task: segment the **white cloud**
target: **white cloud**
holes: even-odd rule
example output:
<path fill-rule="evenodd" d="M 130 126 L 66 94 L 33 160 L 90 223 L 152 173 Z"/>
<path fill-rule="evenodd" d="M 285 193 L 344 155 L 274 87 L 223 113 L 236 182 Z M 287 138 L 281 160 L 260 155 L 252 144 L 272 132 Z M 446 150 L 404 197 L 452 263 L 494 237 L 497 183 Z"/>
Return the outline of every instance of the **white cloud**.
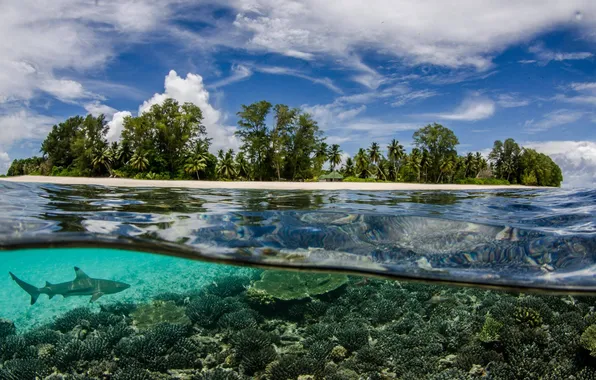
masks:
<path fill-rule="evenodd" d="M 562 169 L 564 180 L 563 187 L 596 187 L 596 142 L 592 141 L 548 141 L 546 142 L 530 142 L 522 144 L 526 147 L 535 149 L 540 152 L 549 155 Z"/>
<path fill-rule="evenodd" d="M 492 100 L 483 98 L 471 97 L 473 98 L 466 98 L 453 112 L 447 113 L 441 113 L 429 114 L 426 116 L 431 116 L 446 120 L 469 121 L 475 121 L 490 118 L 495 112 L 495 105 Z"/>
<path fill-rule="evenodd" d="M 26 109 L 16 109 L 4 114 L 0 114 L 0 151 L 6 150 L 14 143 L 20 140 L 27 139 L 37 139 L 47 134 L 51 126 L 57 122 L 55 118 L 34 113 Z"/>
<path fill-rule="evenodd" d="M 528 133 L 533 133 L 543 131 L 556 127 L 572 123 L 578 120 L 583 117 L 585 113 L 580 111 L 576 111 L 564 109 L 559 109 L 545 114 L 541 120 L 535 121 L 534 119 L 528 120 L 525 122 L 524 126 Z"/>
<path fill-rule="evenodd" d="M 165 78 L 164 93 L 157 93 L 151 98 L 143 103 L 139 108 L 139 114 L 141 114 L 149 109 L 153 104 L 160 104 L 168 98 L 176 99 L 179 103 L 189 102 L 195 104 L 201 109 L 203 116 L 203 123 L 206 128 L 208 136 L 213 139 L 211 148 L 214 150 L 232 148 L 236 149 L 239 144 L 237 139 L 234 135 L 235 127 L 224 126 L 222 122 L 222 116 L 219 110 L 215 109 L 209 102 L 209 93 L 205 88 L 202 77 L 197 74 L 188 73 L 186 78 L 182 78 L 172 69 Z"/>
<path fill-rule="evenodd" d="M 316 56 L 350 57 L 357 49 L 364 47 L 397 57 L 403 57 L 407 62 L 415 64 L 431 64 L 454 68 L 469 67 L 484 71 L 492 66 L 491 58 L 511 44 L 527 41 L 557 25 L 594 29 L 593 17 L 596 13 L 596 3 L 588 0 L 544 1 L 538 6 L 533 2 L 526 2 L 486 0 L 464 0 L 450 3 L 440 0 L 422 1 L 410 1 L 372 0 L 364 2 L 357 0 L 322 2 L 315 0 L 296 1 L 292 0 L 237 0 L 231 2 L 239 12 L 233 24 L 247 35 L 246 48 L 268 51 L 295 57 L 305 56 L 309 59 Z M 581 56 L 555 55 L 553 59 L 567 59 Z M 580 21 L 575 16 L 579 9 L 585 17 Z"/>
<path fill-rule="evenodd" d="M 344 130 L 352 132 L 363 132 L 370 138 L 380 138 L 394 136 L 397 132 L 412 131 L 420 128 L 421 124 L 411 123 L 398 123 L 400 122 L 391 123 L 383 122 L 378 120 L 366 118 L 346 124 Z"/>
<path fill-rule="evenodd" d="M 217 88 L 221 87 L 249 78 L 252 74 L 252 70 L 245 65 L 232 65 L 232 74 L 228 77 L 221 80 L 208 87 L 212 88 Z"/>
<path fill-rule="evenodd" d="M 334 126 L 343 124 L 348 120 L 352 119 L 366 110 L 366 106 L 362 105 L 357 107 L 347 107 L 339 103 L 336 102 L 328 104 L 309 106 L 304 104 L 301 108 L 304 112 L 309 113 L 318 123 L 323 129 L 326 129 Z"/>
<path fill-rule="evenodd" d="M 34 96 L 38 90 L 44 91 L 62 100 L 70 101 L 77 98 L 88 96 L 80 83 L 67 79 L 55 79 L 54 74 L 61 70 L 72 70 L 80 72 L 101 67 L 114 53 L 114 47 L 123 41 L 134 42 L 135 36 L 167 25 L 162 21 L 170 15 L 169 8 L 171 1 L 167 0 L 162 2 L 127 0 L 119 1 L 54 0 L 41 5 L 35 0 L 4 0 L 0 17 L 0 100 L 27 100 Z"/>
<path fill-rule="evenodd" d="M 320 84 L 337 93 L 342 93 L 342 90 L 335 85 L 331 79 L 327 78 L 319 78 L 307 75 L 297 70 L 292 69 L 283 67 L 269 66 L 258 66 L 254 68 L 257 71 L 269 74 L 278 75 L 285 75 L 292 76 L 308 80 L 316 84 Z"/>
<path fill-rule="evenodd" d="M 85 110 L 90 114 L 94 116 L 98 116 L 102 114 L 108 119 L 114 115 L 117 111 L 117 110 L 109 106 L 96 101 L 97 102 L 94 102 L 88 103 L 84 105 Z"/>
<path fill-rule="evenodd" d="M 569 87 L 570 90 L 576 92 L 571 96 L 563 94 L 558 94 L 552 99 L 556 101 L 561 101 L 567 103 L 575 104 L 584 105 L 596 106 L 596 82 L 573 82 Z"/>
<path fill-rule="evenodd" d="M 392 106 L 397 107 L 405 105 L 405 104 L 413 101 L 417 101 L 425 99 L 439 95 L 439 93 L 433 90 L 420 90 L 416 91 L 412 91 L 405 94 L 397 96 L 395 101 L 391 103 Z"/>
<path fill-rule="evenodd" d="M 5 173 L 6 173 L 11 163 L 10 158 L 7 152 L 0 151 L 0 174 Z"/>
<path fill-rule="evenodd" d="M 596 82 L 575 82 L 570 85 L 570 86 L 573 90 L 578 91 L 587 91 L 585 90 L 592 91 L 596 91 Z"/>
<path fill-rule="evenodd" d="M 526 99 L 520 99 L 517 95 L 511 94 L 500 94 L 497 99 L 497 103 L 500 107 L 509 108 L 521 107 L 526 106 L 530 104 L 530 100 Z"/>
<path fill-rule="evenodd" d="M 109 128 L 106 137 L 106 139 L 110 142 L 118 141 L 120 139 L 123 128 L 124 118 L 132 116 L 131 112 L 127 111 L 122 111 L 120 112 L 115 112 L 112 117 L 112 120 L 107 123 Z"/>
<path fill-rule="evenodd" d="M 65 102 L 70 102 L 77 99 L 93 97 L 94 95 L 86 91 L 81 83 L 73 80 L 61 79 L 45 79 L 39 85 L 39 89 L 54 96 L 58 99 Z"/>
<path fill-rule="evenodd" d="M 529 48 L 529 52 L 533 53 L 536 57 L 537 63 L 541 65 L 545 65 L 552 61 L 579 60 L 587 59 L 593 57 L 593 54 L 589 52 L 575 52 L 571 53 L 557 52 L 550 50 L 545 47 L 543 43 L 539 43 L 534 45 Z"/>

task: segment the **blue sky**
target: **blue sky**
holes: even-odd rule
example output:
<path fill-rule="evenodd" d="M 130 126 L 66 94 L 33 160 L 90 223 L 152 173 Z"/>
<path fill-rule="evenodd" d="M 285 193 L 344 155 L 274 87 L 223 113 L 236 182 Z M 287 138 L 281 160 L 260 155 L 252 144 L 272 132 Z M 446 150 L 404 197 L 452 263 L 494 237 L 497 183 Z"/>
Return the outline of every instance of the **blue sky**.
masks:
<path fill-rule="evenodd" d="M 55 0 L 40 7 L 37 1 L 7 0 L 0 19 L 0 168 L 3 173 L 12 159 L 38 154 L 39 144 L 53 124 L 75 114 L 104 113 L 110 122 L 110 140 L 118 137 L 124 116 L 136 114 L 170 96 L 202 107 L 208 132 L 214 139 L 213 149 L 239 146 L 233 134 L 240 105 L 264 99 L 294 106 L 311 113 L 324 129 L 330 143 L 339 143 L 348 155 L 375 140 L 385 146 L 393 137 L 409 148 L 413 130 L 436 121 L 454 130 L 460 139 L 459 153 L 488 150 L 495 139 L 515 138 L 519 142 L 551 155 L 563 168 L 567 186 L 596 186 L 596 3 L 588 0 L 542 1 L 461 0 L 456 2 L 432 1 L 346 0 L 339 2 L 280 0 L 248 0 L 204 1 L 170 0 L 157 1 Z"/>

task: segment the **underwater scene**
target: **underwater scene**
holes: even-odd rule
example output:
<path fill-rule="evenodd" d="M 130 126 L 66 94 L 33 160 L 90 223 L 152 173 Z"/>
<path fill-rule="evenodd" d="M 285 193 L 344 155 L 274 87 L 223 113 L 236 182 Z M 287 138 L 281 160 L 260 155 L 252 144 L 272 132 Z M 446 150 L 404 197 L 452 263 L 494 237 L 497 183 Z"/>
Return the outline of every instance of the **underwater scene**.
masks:
<path fill-rule="evenodd" d="M 0 183 L 0 375 L 0 379 L 553 379 L 596 379 L 596 191 L 566 189 L 431 192 L 413 191 L 280 191 L 126 188 Z"/>

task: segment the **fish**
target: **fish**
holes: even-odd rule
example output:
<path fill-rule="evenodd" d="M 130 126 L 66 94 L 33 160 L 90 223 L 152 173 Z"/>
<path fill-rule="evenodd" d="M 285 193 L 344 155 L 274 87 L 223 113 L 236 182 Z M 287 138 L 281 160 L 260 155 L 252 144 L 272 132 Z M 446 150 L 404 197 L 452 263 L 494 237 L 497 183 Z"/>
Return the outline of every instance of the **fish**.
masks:
<path fill-rule="evenodd" d="M 75 280 L 56 284 L 49 283 L 47 280 L 44 287 L 38 288 L 21 280 L 11 272 L 9 272 L 12 279 L 24 290 L 31 296 L 31 305 L 35 304 L 40 294 L 47 294 L 51 300 L 55 295 L 61 295 L 66 298 L 72 296 L 91 296 L 90 302 L 94 302 L 102 296 L 108 294 L 115 294 L 130 288 L 130 285 L 125 283 L 111 280 L 91 278 L 78 267 L 74 267 L 75 275 Z"/>

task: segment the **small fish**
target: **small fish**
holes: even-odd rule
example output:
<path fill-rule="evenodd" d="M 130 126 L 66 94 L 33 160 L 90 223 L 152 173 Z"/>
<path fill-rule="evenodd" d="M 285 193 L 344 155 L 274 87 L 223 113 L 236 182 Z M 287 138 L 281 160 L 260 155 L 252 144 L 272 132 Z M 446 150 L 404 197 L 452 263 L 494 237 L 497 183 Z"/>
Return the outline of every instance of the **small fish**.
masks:
<path fill-rule="evenodd" d="M 91 296 L 90 302 L 94 302 L 102 296 L 106 294 L 112 294 L 117 293 L 129 288 L 130 284 L 109 280 L 91 278 L 78 267 L 74 267 L 76 278 L 72 281 L 56 284 L 52 284 L 46 281 L 45 287 L 38 288 L 19 279 L 11 271 L 9 273 L 12 279 L 24 290 L 31 296 L 31 305 L 35 304 L 40 294 L 47 294 L 51 300 L 56 294 L 64 297 L 77 296 Z"/>

